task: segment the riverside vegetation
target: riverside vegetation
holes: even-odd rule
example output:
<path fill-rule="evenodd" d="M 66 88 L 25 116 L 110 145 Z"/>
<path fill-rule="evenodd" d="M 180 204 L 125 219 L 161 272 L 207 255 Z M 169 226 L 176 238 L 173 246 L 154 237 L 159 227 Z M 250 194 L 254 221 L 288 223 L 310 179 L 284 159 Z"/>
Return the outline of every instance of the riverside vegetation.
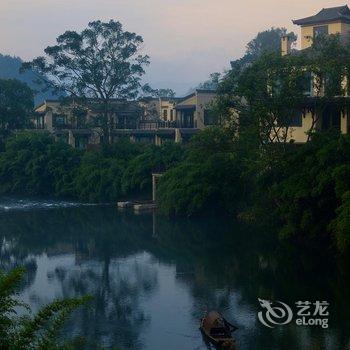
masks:
<path fill-rule="evenodd" d="M 10 194 L 67 197 L 90 202 L 114 202 L 121 198 L 142 197 L 151 193 L 151 171 L 165 172 L 160 182 L 158 197 L 160 211 L 170 216 L 179 215 L 189 216 L 222 213 L 260 224 L 269 224 L 280 238 L 296 244 L 321 245 L 338 254 L 349 256 L 350 240 L 350 137 L 335 130 L 319 134 L 310 132 L 308 142 L 302 146 L 290 143 L 283 130 L 277 140 L 271 140 L 271 130 L 277 126 L 288 129 L 290 112 L 303 102 L 307 70 L 315 74 L 315 82 L 324 93 L 318 97 L 312 107 L 315 116 L 321 115 L 334 96 L 345 96 L 346 92 L 340 83 L 350 70 L 349 48 L 341 44 L 338 37 L 319 40 L 304 54 L 281 57 L 275 44 L 264 49 L 264 43 L 279 43 L 280 34 L 286 30 L 277 29 L 261 33 L 248 46 L 246 56 L 232 64 L 232 70 L 225 75 L 218 87 L 219 98 L 215 108 L 223 121 L 221 126 L 208 128 L 194 137 L 188 145 L 166 144 L 160 147 L 140 145 L 121 140 L 114 144 L 103 144 L 99 150 L 83 151 L 74 149 L 62 142 L 55 142 L 51 136 L 27 131 L 12 133 L 13 129 L 26 126 L 30 116 L 30 92 L 16 81 L 0 83 L 0 125 L 1 129 L 0 176 L 0 194 Z M 16 304 L 10 296 L 21 275 L 16 271 L 9 278 L 1 276 L 4 292 L 0 296 L 0 321 L 8 328 L 10 337 L 1 339 L 10 350 L 15 338 L 26 349 L 28 329 L 40 331 L 37 327 L 37 318 L 20 323 L 20 329 L 16 328 L 13 319 L 7 316 Z M 48 329 L 48 338 L 40 338 L 35 349 L 48 348 L 48 342 L 62 323 L 63 317 L 58 316 L 58 321 L 52 321 L 53 330 Z M 55 309 L 44 309 L 44 315 L 63 309 L 64 317 L 77 305 L 82 304 L 79 300 L 61 304 Z M 126 73 L 140 77 L 143 73 L 143 67 L 148 61 L 148 56 L 139 61 Z M 107 27 L 120 32 L 120 23 L 103 24 L 93 21 L 87 34 L 94 34 L 96 28 Z M 39 59 L 26 66 L 38 70 L 42 77 L 47 66 Z M 339 98 L 337 108 L 350 108 L 348 100 Z M 232 118 L 232 108 L 241 113 L 239 126 Z M 108 113 L 104 116 L 105 134 L 109 134 Z M 8 113 L 21 117 L 13 123 Z M 136 86 L 131 86 L 130 94 L 139 88 L 139 79 Z M 104 96 L 107 108 L 109 99 L 119 96 Z M 47 319 L 38 313 L 40 324 Z M 320 84 L 326 80 L 328 84 L 324 90 Z M 142 38 L 135 36 L 136 43 L 142 43 Z M 60 91 L 66 86 L 51 86 Z M 84 82 L 78 82 L 78 88 L 85 87 Z M 81 91 L 69 85 L 71 92 Z M 14 101 L 24 101 L 22 106 L 17 105 Z M 129 54 L 132 58 L 135 53 L 132 49 Z M 85 54 L 78 50 L 77 56 Z"/>
<path fill-rule="evenodd" d="M 123 138 L 114 144 L 104 143 L 99 150 L 82 151 L 74 149 L 62 142 L 55 142 L 51 136 L 27 131 L 19 132 L 9 136 L 7 131 L 0 155 L 0 194 L 37 195 L 67 197 L 90 202 L 115 202 L 119 199 L 150 196 L 151 190 L 151 172 L 165 172 L 160 182 L 158 197 L 159 207 L 162 212 L 170 216 L 194 216 L 221 212 L 247 220 L 272 224 L 281 239 L 287 239 L 296 244 L 324 244 L 339 253 L 348 255 L 350 247 L 350 136 L 340 134 L 338 129 L 319 133 L 309 132 L 308 142 L 298 146 L 288 140 L 287 133 L 290 123 L 290 111 L 296 110 L 304 101 L 308 72 L 313 72 L 316 90 L 323 91 L 313 101 L 311 108 L 315 117 L 320 116 L 326 107 L 336 102 L 336 108 L 343 110 L 350 107 L 348 98 L 333 98 L 347 96 L 347 89 L 339 83 L 348 75 L 350 64 L 349 48 L 341 43 L 339 36 L 319 37 L 307 52 L 281 57 L 277 40 L 284 29 L 273 29 L 259 34 L 248 46 L 246 55 L 241 59 L 232 63 L 232 68 L 218 84 L 218 102 L 212 107 L 220 117 L 219 126 L 207 128 L 194 137 L 189 144 L 182 145 L 167 143 L 161 146 L 133 144 Z M 239 112 L 241 118 L 232 118 L 232 108 Z M 279 136 L 272 141 L 271 136 L 277 127 Z M 276 44 L 263 50 L 264 42 Z M 6 106 L 1 106 L 0 116 L 6 113 Z M 28 103 L 22 109 L 28 114 Z M 325 76 L 327 83 L 324 88 Z"/>
<path fill-rule="evenodd" d="M 121 198 L 149 196 L 151 192 L 151 173 L 156 170 L 165 172 L 159 187 L 158 197 L 160 210 L 167 215 L 193 216 L 223 212 L 251 220 L 265 218 L 279 228 L 279 236 L 283 239 L 290 239 L 296 242 L 327 242 L 337 248 L 338 252 L 347 253 L 350 243 L 349 223 L 350 199 L 350 136 L 331 133 L 314 135 L 311 141 L 302 146 L 290 145 L 283 152 L 281 157 L 271 165 L 271 159 L 253 158 L 242 142 L 233 139 L 230 129 L 212 127 L 196 135 L 188 145 L 165 144 L 161 147 L 152 146 L 142 147 L 124 140 L 112 145 L 106 145 L 97 151 L 80 151 L 60 142 L 56 142 L 48 135 L 41 135 L 24 132 L 8 139 L 4 151 L 0 153 L 0 193 L 5 194 L 40 195 L 72 198 L 92 202 L 114 202 Z"/>

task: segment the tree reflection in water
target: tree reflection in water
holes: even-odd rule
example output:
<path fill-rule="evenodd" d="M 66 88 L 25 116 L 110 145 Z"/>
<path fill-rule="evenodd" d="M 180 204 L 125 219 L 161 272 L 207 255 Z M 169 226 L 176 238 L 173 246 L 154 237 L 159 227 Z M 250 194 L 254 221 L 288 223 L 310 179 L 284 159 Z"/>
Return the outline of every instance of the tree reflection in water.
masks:
<path fill-rule="evenodd" d="M 217 309 L 240 327 L 237 335 L 241 349 L 346 349 L 349 345 L 349 321 L 347 317 L 350 310 L 347 298 L 350 290 L 347 268 L 340 270 L 335 261 L 320 253 L 314 246 L 312 252 L 278 245 L 271 238 L 270 232 L 258 232 L 226 219 L 170 220 L 153 215 L 134 215 L 130 213 L 119 213 L 112 207 L 94 207 L 0 213 L 1 267 L 8 269 L 18 265 L 26 265 L 30 274 L 23 291 L 30 293 L 32 305 L 47 302 L 46 298 L 61 296 L 94 295 L 94 302 L 90 309 L 75 313 L 64 331 L 66 335 L 82 334 L 89 340 L 92 348 L 98 343 L 130 349 L 147 348 L 152 327 L 152 320 L 164 314 L 166 296 L 161 289 L 164 274 L 173 279 L 177 295 L 184 291 L 191 302 L 186 310 L 179 307 L 179 314 L 165 315 L 161 322 L 176 326 L 176 318 L 187 321 L 188 338 L 175 333 L 157 334 L 171 350 L 180 342 L 183 349 L 192 349 L 202 345 L 198 331 L 198 321 L 206 309 Z M 326 331 L 314 328 L 298 328 L 292 325 L 272 331 L 257 324 L 258 298 L 275 299 L 292 304 L 299 300 L 328 300 L 334 306 L 331 310 L 331 328 Z M 43 284 L 48 291 L 39 289 Z"/>

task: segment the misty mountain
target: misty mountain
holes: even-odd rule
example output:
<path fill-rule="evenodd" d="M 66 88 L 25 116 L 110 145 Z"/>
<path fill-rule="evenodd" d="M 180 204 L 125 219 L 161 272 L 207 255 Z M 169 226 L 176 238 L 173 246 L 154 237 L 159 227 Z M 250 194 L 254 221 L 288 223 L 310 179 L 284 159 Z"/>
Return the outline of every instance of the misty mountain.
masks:
<path fill-rule="evenodd" d="M 22 74 L 19 72 L 20 66 L 21 68 L 22 60 L 18 57 L 13 57 L 8 55 L 4 55 L 0 54 L 0 79 L 17 79 L 21 81 L 26 83 L 35 93 L 35 105 L 40 103 L 46 99 L 55 99 L 58 97 L 49 91 L 45 92 L 39 92 L 43 89 L 35 83 L 35 74 L 29 71 Z"/>

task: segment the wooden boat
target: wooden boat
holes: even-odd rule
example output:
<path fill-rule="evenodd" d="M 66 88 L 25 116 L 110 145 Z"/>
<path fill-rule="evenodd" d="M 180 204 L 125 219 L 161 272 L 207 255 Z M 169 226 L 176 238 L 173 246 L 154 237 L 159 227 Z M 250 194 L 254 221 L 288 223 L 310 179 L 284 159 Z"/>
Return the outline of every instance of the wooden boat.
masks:
<path fill-rule="evenodd" d="M 232 334 L 237 328 L 230 323 L 217 312 L 215 311 L 211 311 L 204 316 L 201 321 L 200 329 L 204 337 L 212 344 L 219 349 L 235 349 L 235 340 L 232 336 Z"/>

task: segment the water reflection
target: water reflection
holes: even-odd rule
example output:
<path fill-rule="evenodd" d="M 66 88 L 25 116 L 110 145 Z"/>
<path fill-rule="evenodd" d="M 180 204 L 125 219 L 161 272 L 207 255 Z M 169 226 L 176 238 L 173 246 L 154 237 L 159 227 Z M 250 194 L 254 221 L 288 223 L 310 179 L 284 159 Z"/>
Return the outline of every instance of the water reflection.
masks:
<path fill-rule="evenodd" d="M 98 342 L 110 347 L 118 346 L 124 349 L 205 349 L 198 328 L 198 320 L 207 309 L 217 309 L 238 326 L 237 338 L 241 349 L 350 349 L 349 336 L 350 323 L 347 316 L 350 310 L 347 298 L 349 294 L 349 278 L 346 267 L 341 270 L 323 251 L 303 252 L 287 247 L 280 247 L 272 240 L 267 232 L 257 232 L 225 219 L 187 220 L 171 221 L 151 214 L 143 215 L 120 213 L 109 207 L 80 207 L 46 210 L 32 210 L 0 213 L 0 263 L 2 268 L 8 269 L 18 265 L 25 265 L 28 270 L 28 277 L 22 288 L 22 295 L 34 309 L 56 297 L 90 294 L 94 296 L 93 308 L 75 313 L 64 331 L 66 335 L 83 334 L 89 341 L 92 350 Z M 258 297 L 281 300 L 291 304 L 299 300 L 327 300 L 332 304 L 330 329 L 304 328 L 291 325 L 273 330 L 263 328 L 257 321 Z"/>

